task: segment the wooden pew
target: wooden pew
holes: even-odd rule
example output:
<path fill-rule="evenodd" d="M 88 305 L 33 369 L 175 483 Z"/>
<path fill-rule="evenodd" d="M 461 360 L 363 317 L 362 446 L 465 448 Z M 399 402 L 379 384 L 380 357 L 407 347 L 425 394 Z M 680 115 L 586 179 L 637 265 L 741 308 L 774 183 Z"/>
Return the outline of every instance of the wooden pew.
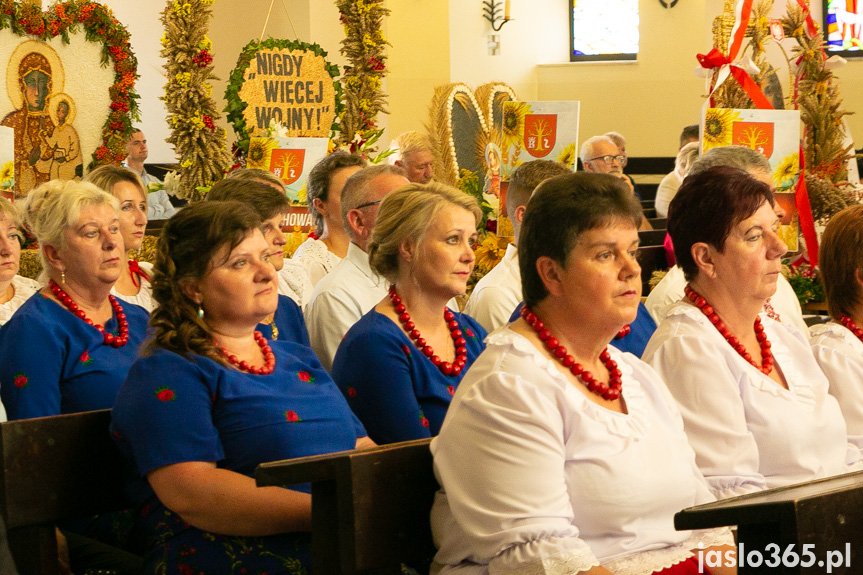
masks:
<path fill-rule="evenodd" d="M 426 572 L 434 551 L 430 530 L 429 513 L 438 486 L 433 474 L 430 438 L 388 445 L 368 450 L 342 452 L 262 464 L 255 471 L 258 486 L 287 485 L 312 482 L 312 538 L 313 572 L 318 573 L 399 573 L 401 563 L 415 567 L 419 572 Z"/>
<path fill-rule="evenodd" d="M 786 575 L 822 574 L 827 572 L 849 575 L 863 573 L 863 471 L 800 484 L 793 485 L 720 501 L 683 510 L 675 515 L 675 528 L 679 530 L 698 529 L 736 525 L 738 544 L 743 546 L 746 562 L 741 567 L 738 560 L 738 574 L 771 573 Z M 813 553 L 814 563 L 807 567 L 788 565 L 794 561 L 790 556 L 787 562 L 779 561 L 777 568 L 770 568 L 764 564 L 752 565 L 748 557 L 751 552 L 759 552 L 765 560 L 771 555 L 771 550 L 764 550 L 770 544 L 778 545 L 780 559 L 791 544 L 793 552 L 808 563 L 811 558 L 803 558 L 804 546 Z"/>
<path fill-rule="evenodd" d="M 54 524 L 61 520 L 90 516 L 127 507 L 123 497 L 122 457 L 109 435 L 110 409 L 91 412 L 0 423 L 0 459 L 3 463 L 0 478 L 0 511 L 7 527 L 10 547 L 21 575 L 56 575 L 58 571 L 57 543 Z"/>

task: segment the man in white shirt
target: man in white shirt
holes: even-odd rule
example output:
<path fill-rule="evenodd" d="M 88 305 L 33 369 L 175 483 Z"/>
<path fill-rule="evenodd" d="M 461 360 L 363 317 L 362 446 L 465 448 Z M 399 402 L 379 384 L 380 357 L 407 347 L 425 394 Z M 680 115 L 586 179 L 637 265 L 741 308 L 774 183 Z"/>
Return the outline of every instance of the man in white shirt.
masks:
<path fill-rule="evenodd" d="M 477 283 L 463 311 L 475 319 L 490 333 L 502 325 L 506 324 L 516 307 L 523 300 L 517 249 L 517 241 L 526 206 L 530 197 L 537 186 L 546 179 L 572 172 L 558 162 L 546 160 L 534 160 L 520 165 L 512 172 L 506 194 L 506 204 L 507 216 L 513 224 L 514 240 L 508 247 L 502 260 Z"/>
<path fill-rule="evenodd" d="M 689 176 L 715 166 L 727 166 L 747 171 L 752 177 L 764 182 L 774 188 L 769 161 L 761 154 L 745 146 L 727 146 L 710 149 L 692 164 Z M 650 292 L 645 302 L 648 311 L 658 325 L 665 319 L 667 307 L 683 298 L 686 282 L 682 269 L 675 265 Z M 802 311 L 798 300 L 787 279 L 781 273 L 777 282 L 776 293 L 765 302 L 764 309 L 767 314 L 784 323 L 791 323 L 807 337 L 808 329 L 802 316 Z M 779 218 L 783 218 L 785 214 L 778 202 L 773 206 Z"/>
<path fill-rule="evenodd" d="M 148 157 L 147 139 L 141 129 L 135 129 L 125 144 L 127 156 L 122 165 L 137 173 L 141 177 L 146 190 L 150 183 L 162 183 L 159 179 L 147 173 L 144 166 L 144 162 Z M 170 218 L 176 211 L 164 189 L 148 193 L 148 201 L 147 216 L 148 220 L 162 220 Z"/>
<path fill-rule="evenodd" d="M 315 287 L 305 311 L 305 317 L 312 347 L 324 367 L 329 371 L 339 344 L 350 327 L 387 295 L 387 282 L 371 270 L 366 251 L 374 227 L 379 205 L 383 198 L 391 192 L 409 183 L 401 168 L 391 165 L 375 165 L 363 169 L 348 178 L 341 195 L 341 209 L 344 225 L 351 240 L 346 257 L 333 268 Z"/>

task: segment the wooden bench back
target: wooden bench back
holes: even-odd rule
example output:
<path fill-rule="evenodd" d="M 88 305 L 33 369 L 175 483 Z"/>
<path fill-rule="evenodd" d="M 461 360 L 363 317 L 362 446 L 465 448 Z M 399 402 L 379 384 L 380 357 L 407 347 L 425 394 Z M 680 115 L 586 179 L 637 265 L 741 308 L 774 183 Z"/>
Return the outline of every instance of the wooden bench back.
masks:
<path fill-rule="evenodd" d="M 56 541 L 54 537 L 54 524 L 61 520 L 89 516 L 124 508 L 123 487 L 123 463 L 120 453 L 109 436 L 110 410 L 89 412 L 0 423 L 0 459 L 3 463 L 0 478 L 0 511 L 6 524 L 11 550 L 22 573 L 56 573 Z"/>
<path fill-rule="evenodd" d="M 433 474 L 430 438 L 388 445 L 368 450 L 342 452 L 263 464 L 256 471 L 257 485 L 287 485 L 312 482 L 312 530 L 313 572 L 318 573 L 398 573 L 401 562 L 424 571 L 434 553 L 430 529 L 430 510 L 438 486 Z"/>

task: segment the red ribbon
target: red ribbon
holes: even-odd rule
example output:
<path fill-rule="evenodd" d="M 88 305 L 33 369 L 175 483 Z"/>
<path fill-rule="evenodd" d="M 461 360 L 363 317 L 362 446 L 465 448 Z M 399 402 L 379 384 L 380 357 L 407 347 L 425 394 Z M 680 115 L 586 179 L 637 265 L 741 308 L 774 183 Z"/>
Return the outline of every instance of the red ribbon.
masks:
<path fill-rule="evenodd" d="M 730 63 L 727 57 L 714 47 L 708 54 L 698 54 L 697 58 L 702 67 L 708 69 L 719 68 L 728 65 L 731 74 L 755 104 L 758 109 L 774 109 L 774 107 L 764 94 L 760 87 L 743 68 Z"/>
<path fill-rule="evenodd" d="M 798 5 L 800 6 L 805 16 L 806 31 L 807 35 L 810 39 L 814 38 L 818 32 L 818 28 L 811 15 L 809 5 L 803 0 L 796 0 Z"/>
<path fill-rule="evenodd" d="M 132 259 L 128 261 L 129 266 L 129 270 L 133 283 L 134 287 L 139 287 L 141 283 L 137 280 L 136 275 L 139 277 L 144 279 L 149 282 L 150 278 L 146 272 L 140 268 L 138 260 Z"/>
<path fill-rule="evenodd" d="M 819 250 L 812 211 L 805 180 L 805 157 L 803 147 L 801 143 L 799 150 L 799 164 L 800 168 L 798 180 L 795 191 L 795 202 L 798 214 L 801 230 L 803 235 L 807 250 L 809 262 L 813 268 L 818 265 Z"/>

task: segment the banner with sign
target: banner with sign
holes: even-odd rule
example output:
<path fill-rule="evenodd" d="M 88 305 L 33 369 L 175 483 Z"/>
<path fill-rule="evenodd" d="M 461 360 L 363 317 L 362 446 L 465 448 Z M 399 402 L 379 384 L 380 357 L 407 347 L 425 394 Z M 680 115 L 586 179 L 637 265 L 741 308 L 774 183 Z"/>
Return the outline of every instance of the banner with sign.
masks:
<path fill-rule="evenodd" d="M 306 183 L 309 171 L 327 154 L 328 138 L 308 138 L 298 137 L 278 138 L 252 137 L 249 145 L 250 153 L 247 159 L 247 167 L 263 169 L 271 172 L 281 179 L 284 185 L 288 196 L 294 204 L 306 205 Z"/>
<path fill-rule="evenodd" d="M 800 169 L 800 112 L 795 110 L 731 109 L 705 108 L 701 117 L 702 153 L 712 148 L 730 145 L 746 146 L 764 155 L 770 163 L 776 200 L 786 213 L 781 222 L 779 233 L 791 252 L 797 252 L 801 247 L 798 240 L 800 228 L 795 198 Z"/>
<path fill-rule="evenodd" d="M 490 168 L 486 176 L 488 189 L 500 189 L 500 196 L 495 214 L 488 216 L 492 219 L 497 219 L 499 235 L 512 236 L 512 226 L 506 215 L 506 194 L 510 174 L 518 166 L 525 162 L 539 159 L 557 161 L 575 171 L 576 165 L 580 104 L 578 101 L 556 101 L 528 102 L 508 101 L 503 104 L 502 148 L 500 152 L 500 175 Z M 486 165 L 493 167 L 494 163 L 489 162 L 489 153 L 487 149 L 486 154 Z M 500 177 L 500 185 L 493 180 Z"/>

